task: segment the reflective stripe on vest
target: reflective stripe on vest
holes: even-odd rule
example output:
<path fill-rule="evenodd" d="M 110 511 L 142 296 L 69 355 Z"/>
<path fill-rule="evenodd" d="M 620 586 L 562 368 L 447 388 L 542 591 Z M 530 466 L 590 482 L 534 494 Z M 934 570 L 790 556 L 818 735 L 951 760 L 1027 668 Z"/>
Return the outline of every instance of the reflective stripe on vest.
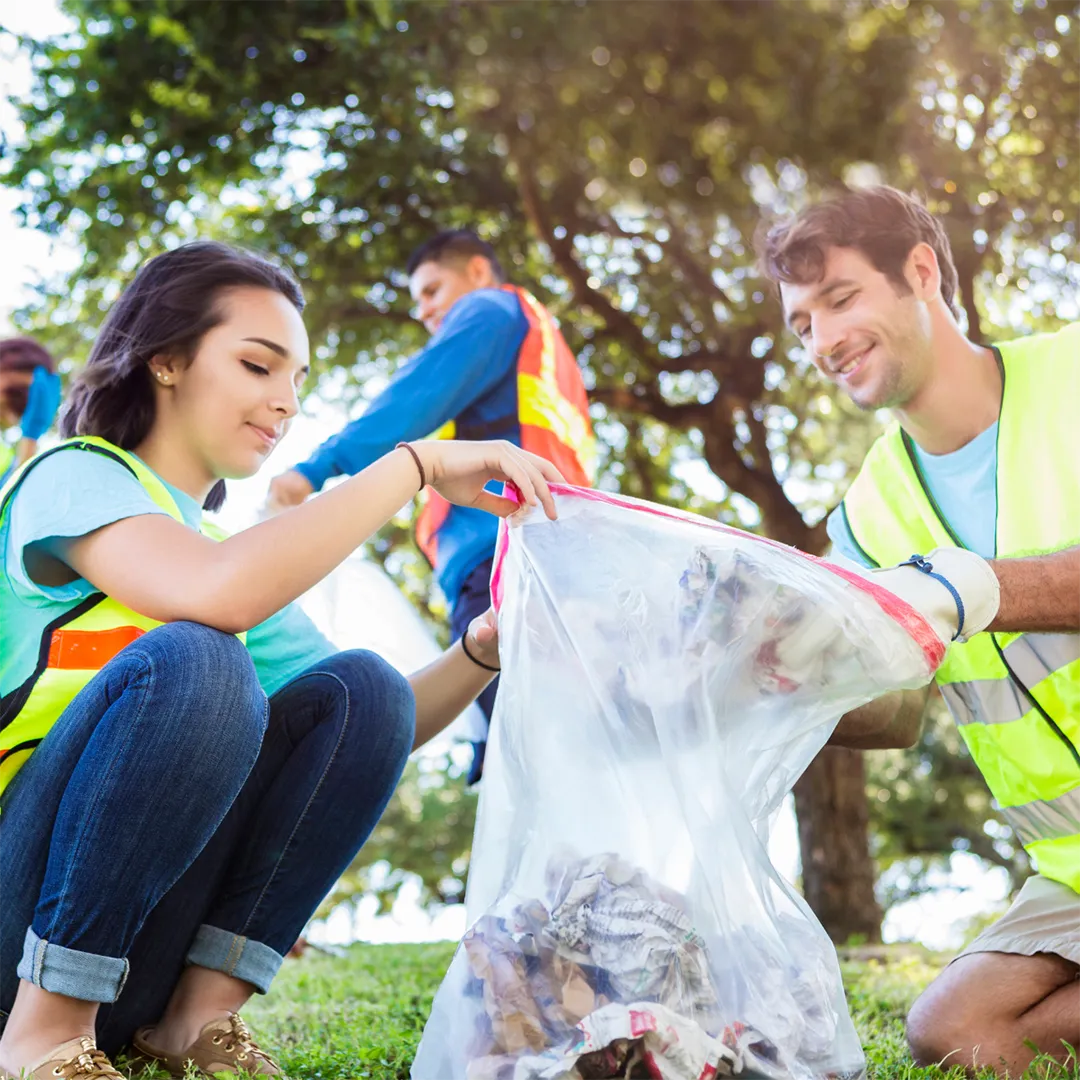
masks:
<path fill-rule="evenodd" d="M 968 677 L 952 683 L 942 683 L 941 689 L 958 724 L 979 722 L 993 724 L 1006 723 L 1019 719 L 1031 710 L 1031 700 L 1009 676 L 1009 668 L 1014 672 L 1018 681 L 1027 687 L 1035 688 L 1051 675 L 1080 661 L 1080 634 L 1027 633 L 1014 638 L 1001 652 L 1008 669 L 1001 665 L 995 678 L 977 678 L 973 670 Z M 1054 686 L 1051 682 L 1037 692 L 1041 702 L 1044 694 L 1053 693 Z M 994 649 L 994 655 L 987 658 L 991 664 L 998 658 Z M 1074 688 L 1080 684 L 1070 680 L 1067 685 Z M 953 675 L 963 674 L 955 669 Z"/>
<path fill-rule="evenodd" d="M 1057 840 L 1080 833 L 1080 789 L 1074 789 L 1055 799 L 1045 800 L 1019 807 L 1010 808 L 1009 816 L 1017 835 L 1025 846 L 1043 840 Z"/>
<path fill-rule="evenodd" d="M 541 454 L 559 467 L 568 483 L 580 486 L 590 486 L 595 479 L 596 447 L 588 411 L 588 401 L 577 362 L 549 313 L 531 294 L 522 289 L 514 289 L 530 324 L 530 331 L 519 355 L 518 370 L 518 408 L 523 448 Z M 545 436 L 552 436 L 561 446 L 562 452 L 552 457 L 551 439 Z M 539 350 L 529 340 L 538 332 L 540 340 Z M 543 433 L 540 448 L 534 448 L 536 433 Z"/>
<path fill-rule="evenodd" d="M 577 362 L 549 312 L 527 290 L 507 285 L 503 289 L 516 295 L 530 326 L 517 358 L 517 416 L 522 448 L 548 460 L 558 468 L 569 484 L 590 486 L 595 478 L 596 446 L 589 417 L 587 396 Z M 434 492 L 426 489 L 416 527 L 417 544 L 433 567 L 436 563 L 438 533 L 449 513 L 450 505 Z M 459 433 L 458 423 L 450 421 L 431 436 L 437 438 L 456 438 Z"/>
<path fill-rule="evenodd" d="M 28 679 L 0 700 L 0 794 L 73 699 L 110 660 L 148 631 L 162 624 L 100 593 L 91 596 L 47 626 L 40 642 L 38 663 Z M 120 462 L 134 474 L 158 507 L 182 523 L 183 515 L 164 483 L 135 456 L 101 439 L 81 436 L 60 444 L 28 461 L 12 476 L 0 495 L 0 524 L 7 517 L 16 490 L 35 464 L 54 453 L 78 450 L 100 453 Z M 206 521 L 201 531 L 219 541 L 226 535 L 218 526 Z M 6 669 L 7 659 L 0 656 L 0 672 Z"/>
<path fill-rule="evenodd" d="M 11 447 L 0 439 L 0 482 L 3 482 L 5 475 L 12 466 L 15 458 L 15 449 Z"/>
<path fill-rule="evenodd" d="M 968 642 L 952 644 L 936 676 L 941 692 L 996 801 L 1041 872 L 1080 891 L 1080 633 L 981 633 Z M 1075 403 L 1080 397 L 1080 323 L 1055 332 L 1003 344 L 996 351 L 1004 380 L 997 443 L 995 557 L 1006 558 L 1050 553 L 1080 545 L 1080 428 L 1075 419 Z M 938 546 L 963 546 L 927 490 L 909 442 L 898 427 L 893 427 L 875 443 L 843 502 L 845 517 L 856 543 L 876 565 L 891 565 Z"/>

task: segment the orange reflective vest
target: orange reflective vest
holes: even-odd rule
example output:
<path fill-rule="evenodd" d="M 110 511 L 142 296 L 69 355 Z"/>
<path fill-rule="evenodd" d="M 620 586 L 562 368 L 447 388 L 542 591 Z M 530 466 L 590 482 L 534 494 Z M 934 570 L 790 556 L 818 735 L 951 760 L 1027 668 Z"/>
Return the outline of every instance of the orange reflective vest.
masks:
<path fill-rule="evenodd" d="M 514 293 L 519 299 L 529 327 L 517 359 L 517 420 L 522 448 L 545 458 L 557 467 L 569 484 L 591 487 L 595 474 L 595 441 L 588 412 L 587 395 L 577 361 L 549 312 L 526 290 L 506 284 L 503 289 Z M 435 492 L 426 488 L 416 527 L 417 544 L 434 567 L 436 561 L 437 536 L 449 513 L 450 504 Z M 451 421 L 433 435 L 438 438 L 470 437 L 468 430 L 460 430 L 456 421 Z"/>

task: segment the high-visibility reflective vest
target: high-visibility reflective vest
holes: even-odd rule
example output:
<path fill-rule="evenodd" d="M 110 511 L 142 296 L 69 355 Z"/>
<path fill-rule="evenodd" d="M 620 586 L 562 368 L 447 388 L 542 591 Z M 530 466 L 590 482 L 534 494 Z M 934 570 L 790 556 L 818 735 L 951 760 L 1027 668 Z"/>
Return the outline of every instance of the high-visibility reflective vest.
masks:
<path fill-rule="evenodd" d="M 964 644 L 953 642 L 935 678 L 973 758 L 1017 836 L 1044 875 L 1080 890 L 1080 633 L 985 633 Z M 1048 554 L 1080 544 L 1080 429 L 1075 408 L 1080 396 L 1080 323 L 1056 332 L 1005 343 L 995 349 L 1004 384 L 997 440 L 995 558 Z M 908 437 L 897 425 L 876 441 L 842 503 L 851 534 L 869 561 L 886 567 L 938 547 L 963 545 L 929 493 Z"/>
<path fill-rule="evenodd" d="M 134 611 L 102 593 L 95 593 L 49 624 L 43 631 L 36 668 L 22 684 L 0 698 L 0 794 L 77 694 L 119 651 L 161 623 Z M 118 461 L 130 470 L 159 508 L 183 523 L 181 510 L 163 482 L 138 458 L 101 438 L 85 436 L 65 441 L 29 460 L 10 478 L 0 493 L 0 526 L 8 516 L 16 490 L 36 464 L 55 453 L 79 450 L 99 453 Z M 201 531 L 216 540 L 224 539 L 225 535 L 214 523 L 204 522 Z M 0 655 L 0 673 L 5 673 L 11 658 Z"/>
<path fill-rule="evenodd" d="M 548 311 L 526 290 L 506 284 L 503 289 L 517 295 L 529 327 L 517 358 L 517 416 L 484 425 L 484 430 L 467 428 L 453 420 L 442 427 L 432 437 L 472 439 L 499 438 L 515 423 L 519 428 L 522 448 L 546 459 L 557 467 L 570 485 L 591 486 L 595 476 L 596 448 L 589 417 L 587 396 L 577 361 Z M 436 561 L 437 535 L 450 510 L 450 504 L 434 491 L 427 490 L 416 527 L 417 544 L 434 567 Z"/>

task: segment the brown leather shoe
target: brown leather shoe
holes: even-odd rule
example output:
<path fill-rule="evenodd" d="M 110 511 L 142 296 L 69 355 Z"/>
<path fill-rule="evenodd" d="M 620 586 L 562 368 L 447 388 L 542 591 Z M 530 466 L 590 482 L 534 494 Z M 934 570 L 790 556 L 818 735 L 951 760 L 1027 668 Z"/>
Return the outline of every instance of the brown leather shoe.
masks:
<path fill-rule="evenodd" d="M 23 1080 L 124 1080 L 121 1074 L 113 1067 L 105 1053 L 97 1048 L 94 1040 L 88 1036 L 81 1036 L 64 1043 L 49 1053 L 48 1057 L 28 1071 L 23 1070 L 21 1074 Z M 9 1074 L 0 1070 L 0 1077 L 4 1080 L 16 1080 Z"/>
<path fill-rule="evenodd" d="M 266 1052 L 258 1048 L 243 1020 L 236 1014 L 231 1014 L 226 1018 L 212 1021 L 203 1028 L 195 1042 L 181 1054 L 169 1054 L 155 1048 L 146 1041 L 145 1035 L 149 1028 L 139 1029 L 132 1039 L 132 1059 L 150 1061 L 165 1069 L 172 1077 L 184 1077 L 186 1062 L 191 1061 L 203 1077 L 212 1077 L 219 1072 L 243 1077 L 272 1076 L 284 1080 L 289 1080 L 281 1069 Z"/>

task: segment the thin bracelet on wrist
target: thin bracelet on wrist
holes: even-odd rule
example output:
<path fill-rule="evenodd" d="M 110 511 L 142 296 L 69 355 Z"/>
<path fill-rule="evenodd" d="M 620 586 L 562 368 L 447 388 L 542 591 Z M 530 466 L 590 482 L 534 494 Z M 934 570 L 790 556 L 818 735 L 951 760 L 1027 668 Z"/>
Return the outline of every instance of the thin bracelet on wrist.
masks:
<path fill-rule="evenodd" d="M 396 444 L 395 449 L 406 449 L 413 458 L 420 475 L 420 490 L 422 491 L 427 484 L 426 476 L 422 461 L 417 453 L 410 443 L 403 441 Z"/>
<path fill-rule="evenodd" d="M 489 665 L 480 660 L 471 653 L 466 643 L 467 633 L 460 638 L 462 649 L 467 657 L 476 665 L 490 672 L 499 673 L 501 668 Z"/>

